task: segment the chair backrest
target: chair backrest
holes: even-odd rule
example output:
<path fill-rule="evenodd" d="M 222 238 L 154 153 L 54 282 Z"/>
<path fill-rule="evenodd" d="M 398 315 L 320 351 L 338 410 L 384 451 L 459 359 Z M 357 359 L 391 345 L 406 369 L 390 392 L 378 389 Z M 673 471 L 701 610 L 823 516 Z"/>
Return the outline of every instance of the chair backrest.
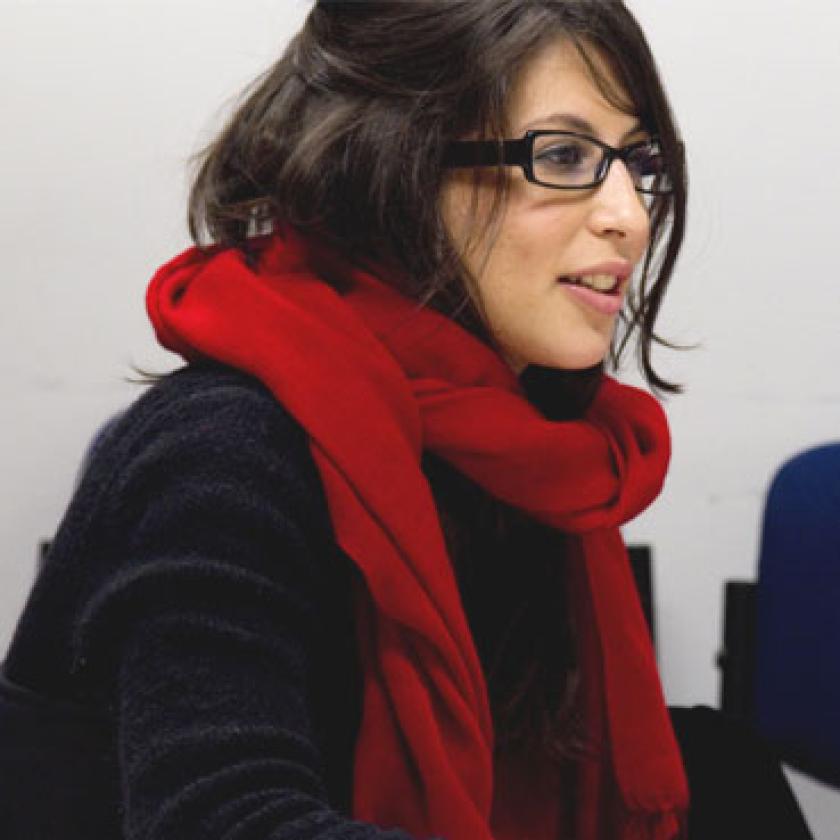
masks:
<path fill-rule="evenodd" d="M 656 640 L 655 607 L 653 584 L 652 555 L 651 547 L 645 544 L 627 545 L 629 559 L 642 607 L 654 647 Z"/>
<path fill-rule="evenodd" d="M 784 464 L 773 479 L 766 503 L 760 553 L 756 605 L 755 722 L 760 733 L 777 748 L 783 758 L 808 773 L 834 785 L 840 785 L 840 443 L 806 451 Z"/>
<path fill-rule="evenodd" d="M 716 660 L 721 671 L 720 694 L 720 709 L 730 717 L 752 722 L 754 716 L 755 690 L 756 610 L 755 606 L 757 585 L 755 581 L 727 580 L 724 589 L 723 646 Z"/>

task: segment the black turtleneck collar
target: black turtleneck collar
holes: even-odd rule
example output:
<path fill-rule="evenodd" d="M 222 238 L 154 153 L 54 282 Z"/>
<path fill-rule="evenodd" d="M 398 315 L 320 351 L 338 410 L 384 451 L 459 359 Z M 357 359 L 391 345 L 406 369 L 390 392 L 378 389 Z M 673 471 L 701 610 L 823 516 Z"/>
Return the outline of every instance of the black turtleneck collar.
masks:
<path fill-rule="evenodd" d="M 594 397 L 603 375 L 603 365 L 599 364 L 593 367 L 581 370 L 562 370 L 532 365 L 527 367 L 520 375 L 519 379 L 527 397 L 540 411 L 547 418 L 553 420 L 570 420 L 582 416 Z"/>

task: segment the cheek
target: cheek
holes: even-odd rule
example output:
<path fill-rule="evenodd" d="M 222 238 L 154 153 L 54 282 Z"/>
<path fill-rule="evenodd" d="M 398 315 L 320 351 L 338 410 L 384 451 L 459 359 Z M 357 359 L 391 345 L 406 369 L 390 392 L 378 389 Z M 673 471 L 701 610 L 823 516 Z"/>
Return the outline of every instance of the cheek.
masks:
<path fill-rule="evenodd" d="M 568 265 L 570 247 L 579 226 L 572 208 L 548 204 L 524 207 L 511 206 L 506 214 L 498 237 L 490 253 L 490 257 L 479 277 L 479 286 L 487 291 L 516 289 L 525 297 L 553 285 L 558 277 Z"/>
<path fill-rule="evenodd" d="M 439 201 L 440 214 L 450 240 L 472 274 L 476 277 L 472 264 L 477 264 L 482 254 L 486 257 L 489 248 L 488 231 L 496 184 L 480 178 L 476 183 L 475 173 L 459 171 L 449 177 L 441 189 Z"/>
<path fill-rule="evenodd" d="M 489 331 L 504 345 L 517 344 L 539 318 L 542 307 L 554 288 L 559 264 L 556 242 L 537 225 L 506 224 L 477 276 L 477 291 Z"/>

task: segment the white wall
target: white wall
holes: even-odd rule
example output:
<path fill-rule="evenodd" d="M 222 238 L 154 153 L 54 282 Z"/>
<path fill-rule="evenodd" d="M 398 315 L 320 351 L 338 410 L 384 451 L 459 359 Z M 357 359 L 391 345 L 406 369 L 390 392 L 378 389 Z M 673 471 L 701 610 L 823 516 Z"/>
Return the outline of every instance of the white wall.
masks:
<path fill-rule="evenodd" d="M 143 292 L 154 268 L 188 245 L 185 221 L 187 159 L 218 126 L 227 104 L 266 65 L 301 22 L 311 3 L 300 0 L 248 0 L 244 3 L 185 0 L 0 0 L 0 282 L 0 379 L 3 383 L 0 466 L 0 650 L 5 646 L 32 575 L 35 543 L 52 532 L 65 506 L 80 457 L 96 425 L 140 391 L 125 382 L 135 365 L 161 371 L 174 367 L 177 359 L 156 348 L 144 313 Z"/>
<path fill-rule="evenodd" d="M 840 437 L 840 377 L 836 372 L 840 302 L 837 272 L 840 123 L 836 87 L 840 72 L 840 10 L 831 0 L 633 0 L 665 75 L 687 143 L 692 177 L 689 234 L 661 327 L 669 338 L 702 345 L 686 354 L 658 353 L 664 369 L 687 385 L 686 395 L 668 401 L 674 440 L 673 467 L 662 500 L 627 530 L 629 538 L 655 544 L 661 665 L 671 703 L 716 703 L 722 581 L 754 574 L 762 498 L 769 478 L 780 461 L 799 448 Z M 32 577 L 36 541 L 51 533 L 64 507 L 83 448 L 96 424 L 138 392 L 123 382 L 134 364 L 166 370 L 174 360 L 154 347 L 141 304 L 146 281 L 155 267 L 188 244 L 184 222 L 186 159 L 218 125 L 226 104 L 274 55 L 308 10 L 305 0 L 169 0 L 0 0 L 0 290 L 0 374 L 4 385 L 0 466 L 0 649 L 4 648 Z M 840 795 L 807 785 L 801 792 L 816 830 L 840 823 Z"/>

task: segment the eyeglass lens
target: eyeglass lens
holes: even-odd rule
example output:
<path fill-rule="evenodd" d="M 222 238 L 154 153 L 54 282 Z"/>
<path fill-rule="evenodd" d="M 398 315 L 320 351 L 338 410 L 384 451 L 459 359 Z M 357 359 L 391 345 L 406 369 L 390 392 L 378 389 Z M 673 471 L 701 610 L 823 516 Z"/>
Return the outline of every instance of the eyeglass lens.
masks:
<path fill-rule="evenodd" d="M 561 187 L 580 188 L 597 184 L 601 179 L 606 153 L 602 147 L 586 138 L 559 134 L 545 134 L 534 137 L 532 162 L 534 178 L 540 182 Z M 630 151 L 625 162 L 636 187 L 639 191 L 656 193 L 670 191 L 671 185 L 664 164 L 664 159 L 659 145 L 655 140 L 638 146 Z"/>

